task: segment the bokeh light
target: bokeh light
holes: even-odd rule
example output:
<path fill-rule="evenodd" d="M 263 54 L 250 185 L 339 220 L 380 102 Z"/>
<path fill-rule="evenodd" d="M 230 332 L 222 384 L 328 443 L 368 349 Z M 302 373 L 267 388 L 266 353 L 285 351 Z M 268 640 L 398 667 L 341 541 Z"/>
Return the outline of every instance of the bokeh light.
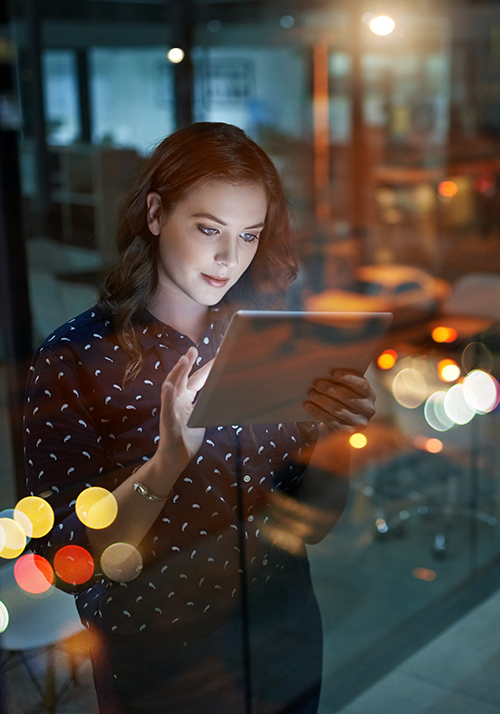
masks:
<path fill-rule="evenodd" d="M 54 513 L 52 508 L 47 501 L 39 497 L 33 496 L 29 496 L 20 500 L 15 507 L 13 516 L 15 521 L 19 523 L 28 537 L 40 538 L 47 534 L 51 529 L 54 523 Z"/>
<path fill-rule="evenodd" d="M 387 370 L 392 368 L 396 363 L 398 356 L 397 352 L 391 349 L 387 349 L 381 353 L 377 359 L 377 364 L 380 369 Z"/>
<path fill-rule="evenodd" d="M 444 401 L 446 392 L 440 391 L 431 395 L 427 400 L 424 409 L 424 416 L 427 422 L 434 430 L 442 432 L 446 431 L 452 427 L 454 423 L 447 415 L 444 408 Z"/>
<path fill-rule="evenodd" d="M 453 181 L 449 180 L 445 180 L 438 184 L 438 191 L 439 195 L 445 198 L 450 198 L 454 196 L 458 193 L 458 188 L 457 184 Z"/>
<path fill-rule="evenodd" d="M 458 365 L 454 360 L 450 359 L 443 359 L 438 362 L 437 369 L 439 377 L 442 381 L 447 382 L 454 382 L 460 377 L 461 373 L 460 367 Z"/>
<path fill-rule="evenodd" d="M 21 525 L 11 518 L 2 517 L 0 520 L 0 557 L 7 559 L 13 559 L 18 557 L 23 551 L 26 546 L 27 541 L 25 532 Z"/>
<path fill-rule="evenodd" d="M 443 443 L 440 439 L 434 438 L 430 438 L 425 441 L 424 446 L 425 450 L 430 453 L 438 453 L 442 451 L 443 447 Z"/>
<path fill-rule="evenodd" d="M 480 342 L 471 342 L 463 351 L 461 360 L 463 368 L 467 373 L 477 369 L 489 372 L 493 365 L 493 357 L 491 352 L 487 346 Z"/>
<path fill-rule="evenodd" d="M 485 414 L 494 410 L 498 405 L 500 398 L 500 388 L 496 379 L 489 374 L 481 370 L 474 370 L 465 377 L 463 384 L 463 390 L 465 401 L 476 413 Z"/>
<path fill-rule="evenodd" d="M 104 574 L 112 580 L 120 582 L 129 582 L 139 575 L 143 567 L 142 557 L 137 548 L 128 543 L 121 542 L 110 545 L 103 553 L 101 557 L 101 566 Z"/>
<path fill-rule="evenodd" d="M 92 575 L 94 571 L 94 562 L 92 557 L 88 551 L 80 546 L 68 545 L 60 549 L 56 554 L 54 560 L 54 568 L 58 576 L 64 581 L 73 585 L 81 584 L 87 581 Z"/>
<path fill-rule="evenodd" d="M 75 509 L 77 515 L 81 522 L 86 526 L 93 529 L 102 529 L 107 527 L 115 520 L 118 510 L 117 502 L 114 496 L 106 489 L 99 487 L 90 487 L 81 492 L 76 500 Z"/>
<path fill-rule="evenodd" d="M 475 416 L 475 410 L 470 407 L 466 401 L 462 384 L 456 384 L 449 389 L 444 398 L 444 410 L 449 419 L 455 423 L 461 425 L 467 424 Z"/>
<path fill-rule="evenodd" d="M 429 582 L 431 582 L 436 579 L 437 575 L 435 570 L 421 567 L 417 567 L 411 572 L 414 578 L 423 580 Z"/>
<path fill-rule="evenodd" d="M 363 434 L 359 433 L 355 433 L 350 436 L 349 441 L 350 444 L 353 448 L 360 449 L 365 447 L 367 443 L 367 437 Z"/>
<path fill-rule="evenodd" d="M 392 390 L 394 397 L 398 403 L 407 408 L 413 409 L 418 407 L 425 399 L 427 394 L 427 384 L 424 376 L 418 370 L 411 368 L 404 368 L 394 378 L 392 386 Z"/>
<path fill-rule="evenodd" d="M 372 32 L 380 36 L 385 36 L 389 34 L 394 30 L 395 26 L 395 22 L 390 16 L 381 15 L 372 18 L 369 22 L 368 25 Z"/>
<path fill-rule="evenodd" d="M 4 603 L 0 600 L 0 633 L 5 631 L 9 623 L 9 614 L 7 608 Z"/>
<path fill-rule="evenodd" d="M 53 570 L 49 562 L 41 556 L 34 554 L 25 554 L 16 561 L 14 568 L 14 576 L 17 583 L 21 588 L 27 592 L 34 594 L 40 594 L 45 592 L 52 586 L 54 579 L 54 575 Z"/>
<path fill-rule="evenodd" d="M 167 58 L 170 62 L 175 64 L 179 63 L 184 59 L 185 55 L 184 51 L 181 48 L 175 47 L 170 49 L 167 53 Z"/>
<path fill-rule="evenodd" d="M 448 327 L 444 326 L 436 326 L 432 331 L 431 336 L 434 341 L 438 343 L 452 343 L 457 339 L 458 335 L 457 331 L 453 328 Z"/>

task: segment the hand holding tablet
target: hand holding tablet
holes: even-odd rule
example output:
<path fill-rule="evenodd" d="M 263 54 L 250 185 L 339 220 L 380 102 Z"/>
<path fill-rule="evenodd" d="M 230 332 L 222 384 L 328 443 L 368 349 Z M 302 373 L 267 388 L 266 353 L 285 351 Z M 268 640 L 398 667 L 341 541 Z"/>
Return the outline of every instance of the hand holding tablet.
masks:
<path fill-rule="evenodd" d="M 366 380 L 356 378 L 356 373 L 361 377 L 367 368 L 377 344 L 389 325 L 392 317 L 391 313 L 328 313 L 239 311 L 233 317 L 207 380 L 200 392 L 188 423 L 190 427 L 306 421 L 344 422 L 347 427 L 363 427 L 362 421 L 371 417 Z"/>

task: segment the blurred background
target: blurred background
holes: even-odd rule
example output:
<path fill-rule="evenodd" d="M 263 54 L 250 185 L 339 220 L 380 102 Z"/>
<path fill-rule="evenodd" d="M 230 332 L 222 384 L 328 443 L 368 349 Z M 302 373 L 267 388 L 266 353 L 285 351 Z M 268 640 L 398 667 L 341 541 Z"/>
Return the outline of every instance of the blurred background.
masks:
<path fill-rule="evenodd" d="M 195 121 L 223 121 L 239 125 L 271 155 L 288 187 L 300 272 L 287 298 L 291 309 L 392 310 L 395 321 L 368 373 L 378 396 L 378 413 L 366 432 L 352 441 L 352 489 L 348 508 L 335 530 L 309 552 L 325 627 L 325 671 L 321 714 L 397 712 L 500 712 L 500 692 L 493 673 L 498 665 L 496 592 L 500 586 L 500 442 L 499 438 L 500 308 L 500 4 L 476 0 L 3 0 L 0 4 L 0 296 L 2 319 L 0 378 L 0 510 L 11 509 L 24 494 L 20 413 L 24 380 L 32 353 L 48 333 L 95 302 L 97 288 L 114 256 L 114 233 L 120 196 L 156 144 L 175 129 Z M 69 657 L 55 658 L 51 642 L 48 650 L 30 646 L 23 662 L 4 651 L 4 711 L 21 712 L 51 711 L 70 712 L 97 712 L 87 660 L 78 654 L 80 681 L 65 688 Z M 0 630 L 10 631 L 0 604 Z M 40 692 L 31 677 L 42 677 Z M 11 562 L 0 549 L 0 562 Z"/>

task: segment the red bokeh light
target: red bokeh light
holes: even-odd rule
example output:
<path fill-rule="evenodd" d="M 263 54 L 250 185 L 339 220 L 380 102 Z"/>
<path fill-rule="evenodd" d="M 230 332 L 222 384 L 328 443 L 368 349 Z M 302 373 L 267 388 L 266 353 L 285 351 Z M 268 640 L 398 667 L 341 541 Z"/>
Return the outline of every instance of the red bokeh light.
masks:
<path fill-rule="evenodd" d="M 55 556 L 54 561 L 54 567 L 57 574 L 63 581 L 75 585 L 84 583 L 91 577 L 94 571 L 94 562 L 92 557 L 87 550 L 79 546 L 70 545 L 60 549 Z"/>
<path fill-rule="evenodd" d="M 27 592 L 34 594 L 40 594 L 47 591 L 53 583 L 54 579 L 54 575 L 53 570 L 49 562 L 41 556 L 34 554 L 27 554 L 20 557 L 16 562 L 14 568 L 14 576 L 17 583 L 21 588 Z"/>

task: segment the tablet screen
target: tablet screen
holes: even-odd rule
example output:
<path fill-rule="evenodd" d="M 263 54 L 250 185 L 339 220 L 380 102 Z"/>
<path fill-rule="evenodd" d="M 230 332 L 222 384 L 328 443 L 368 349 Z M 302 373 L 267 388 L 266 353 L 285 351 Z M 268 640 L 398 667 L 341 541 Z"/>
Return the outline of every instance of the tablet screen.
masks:
<path fill-rule="evenodd" d="M 189 423 L 190 427 L 273 423 L 280 422 L 315 421 L 302 405 L 315 380 L 329 376 L 331 369 L 347 369 L 363 374 L 369 365 L 377 344 L 392 320 L 391 313 L 288 312 L 276 311 L 239 311 L 233 316 L 205 385 L 199 393 Z"/>

